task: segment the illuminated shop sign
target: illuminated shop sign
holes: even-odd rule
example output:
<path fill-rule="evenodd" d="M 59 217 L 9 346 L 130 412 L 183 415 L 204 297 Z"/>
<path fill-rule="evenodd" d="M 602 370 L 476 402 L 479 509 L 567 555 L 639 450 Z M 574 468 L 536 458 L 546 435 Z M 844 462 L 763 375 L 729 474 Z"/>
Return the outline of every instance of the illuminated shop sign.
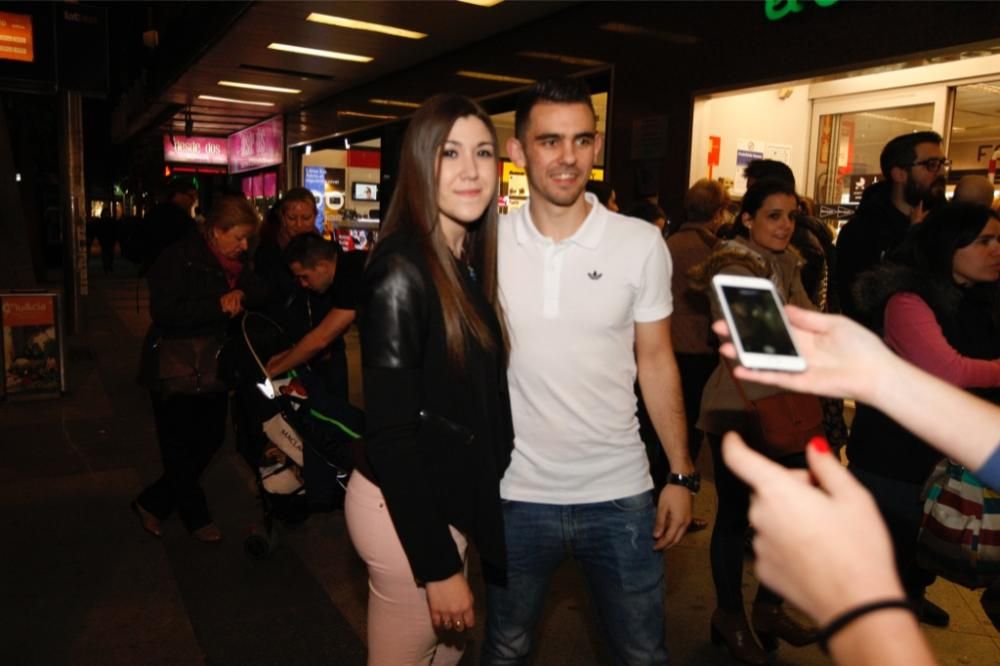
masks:
<path fill-rule="evenodd" d="M 164 162 L 171 163 L 205 164 L 228 165 L 228 142 L 226 138 L 210 137 L 183 137 L 163 135 Z"/>
<path fill-rule="evenodd" d="M 31 16 L 4 12 L 0 12 L 0 59 L 32 63 L 34 60 L 32 21 Z"/>
<path fill-rule="evenodd" d="M 268 120 L 246 129 L 233 134 L 228 137 L 228 154 L 230 173 L 236 173 L 281 164 L 283 160 L 283 123 L 281 115 Z"/>
<path fill-rule="evenodd" d="M 765 12 L 768 19 L 772 21 L 777 21 L 782 19 L 790 13 L 799 13 L 803 8 L 806 0 L 765 0 Z M 840 0 L 814 0 L 815 4 L 821 7 L 829 7 L 837 3 Z"/>

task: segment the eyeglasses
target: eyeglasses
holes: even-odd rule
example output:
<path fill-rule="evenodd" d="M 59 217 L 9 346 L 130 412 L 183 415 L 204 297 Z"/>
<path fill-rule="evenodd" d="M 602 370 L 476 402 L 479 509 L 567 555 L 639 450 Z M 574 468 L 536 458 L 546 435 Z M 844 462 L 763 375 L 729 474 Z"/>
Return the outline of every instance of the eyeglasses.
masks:
<path fill-rule="evenodd" d="M 941 167 L 948 168 L 952 165 L 952 160 L 944 158 L 930 158 L 915 162 L 911 166 L 913 167 L 918 166 L 922 166 L 929 171 L 935 172 L 939 170 Z"/>

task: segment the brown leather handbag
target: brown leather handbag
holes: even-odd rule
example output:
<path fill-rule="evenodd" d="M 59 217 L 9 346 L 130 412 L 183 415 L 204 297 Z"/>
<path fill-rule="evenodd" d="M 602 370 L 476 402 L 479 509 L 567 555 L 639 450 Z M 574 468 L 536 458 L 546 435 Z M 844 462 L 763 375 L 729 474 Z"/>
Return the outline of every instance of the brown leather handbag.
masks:
<path fill-rule="evenodd" d="M 749 445 L 772 458 L 777 458 L 802 453 L 813 436 L 824 436 L 822 404 L 817 396 L 792 392 L 783 392 L 756 400 L 748 400 L 740 382 L 732 374 L 727 364 L 732 379 L 744 403 L 747 417 L 743 435 Z"/>
<path fill-rule="evenodd" d="M 165 395 L 183 394 L 187 395 L 227 391 L 229 386 L 219 376 L 219 359 L 223 343 L 216 336 L 200 336 L 185 338 L 160 338 L 154 347 L 158 356 L 158 376 L 161 392 Z"/>

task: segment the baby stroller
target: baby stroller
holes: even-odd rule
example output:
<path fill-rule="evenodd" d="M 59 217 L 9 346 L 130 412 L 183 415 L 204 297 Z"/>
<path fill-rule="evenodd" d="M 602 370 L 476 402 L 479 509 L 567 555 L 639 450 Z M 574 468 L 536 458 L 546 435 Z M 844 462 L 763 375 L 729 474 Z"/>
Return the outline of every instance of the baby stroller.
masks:
<path fill-rule="evenodd" d="M 364 423 L 363 413 L 348 403 L 346 398 L 330 394 L 323 379 L 306 368 L 294 371 L 279 379 L 267 377 L 262 359 L 288 346 L 278 325 L 263 315 L 247 312 L 242 321 L 242 336 L 231 351 L 238 380 L 233 409 L 237 448 L 255 474 L 263 515 L 262 524 L 254 526 L 244 542 L 245 554 L 254 559 L 266 559 L 279 543 L 278 523 L 291 527 L 301 524 L 313 512 L 337 510 L 343 506 L 344 493 Z"/>

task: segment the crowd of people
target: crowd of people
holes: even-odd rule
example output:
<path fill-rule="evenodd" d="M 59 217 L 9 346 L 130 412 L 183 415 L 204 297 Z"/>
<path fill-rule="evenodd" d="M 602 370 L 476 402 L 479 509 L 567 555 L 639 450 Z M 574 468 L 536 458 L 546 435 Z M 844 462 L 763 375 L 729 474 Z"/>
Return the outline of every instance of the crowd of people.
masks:
<path fill-rule="evenodd" d="M 518 104 L 506 154 L 528 177 L 531 197 L 504 219 L 496 211 L 499 139 L 489 116 L 476 102 L 454 95 L 433 96 L 416 111 L 403 139 L 396 187 L 374 250 L 349 254 L 317 234 L 315 197 L 302 187 L 285 192 L 273 218 L 258 230 L 257 216 L 241 196 L 220 196 L 200 225 L 178 213 L 161 229 L 147 274 L 152 322 L 143 350 L 141 379 L 151 396 L 164 473 L 131 504 L 146 531 L 160 537 L 163 522 L 175 511 L 197 540 L 220 541 L 198 478 L 224 439 L 230 383 L 218 380 L 222 346 L 247 310 L 262 313 L 284 332 L 283 342 L 262 364 L 268 378 L 308 365 L 330 395 L 349 397 L 344 332 L 354 323 L 360 333 L 366 425 L 344 501 L 348 534 L 369 572 L 368 664 L 456 664 L 472 627 L 485 622 L 482 664 L 517 664 L 530 658 L 551 574 L 567 557 L 579 561 L 615 664 L 666 664 L 663 552 L 694 528 L 691 503 L 702 482 L 693 462 L 707 441 L 718 502 L 709 551 L 716 603 L 708 633 L 741 664 L 766 664 L 781 640 L 797 647 L 819 642 L 844 664 L 919 664 L 933 661 L 916 622 L 948 624 L 947 614 L 924 597 L 933 576 L 916 561 L 925 480 L 945 455 L 999 487 L 1000 400 L 1000 219 L 992 208 L 992 184 L 964 178 L 951 203 L 944 197 L 947 163 L 938 134 L 920 131 L 890 140 L 881 154 L 882 180 L 870 187 L 834 245 L 835 230 L 813 216 L 786 164 L 762 159 L 747 166 L 747 189 L 735 210 L 720 182 L 699 180 L 685 194 L 683 223 L 672 229 L 657 203 L 643 199 L 621 212 L 613 187 L 587 181 L 602 143 L 588 91 L 578 79 L 552 79 L 531 85 Z M 719 274 L 761 277 L 775 283 L 808 368 L 804 373 L 762 372 L 740 368 L 709 284 Z M 776 397 L 822 410 L 824 436 L 780 447 L 760 434 L 754 407 Z M 471 543 L 481 558 L 486 586 L 486 618 L 476 617 L 466 558 Z M 743 600 L 743 566 L 750 534 L 760 583 L 748 619 Z M 238 411 L 251 432 L 263 399 L 254 389 L 236 388 Z M 785 611 L 786 598 L 816 623 L 806 626 Z M 844 419 L 844 398 L 858 405 L 850 433 Z M 182 184 L 170 196 L 188 196 Z"/>

